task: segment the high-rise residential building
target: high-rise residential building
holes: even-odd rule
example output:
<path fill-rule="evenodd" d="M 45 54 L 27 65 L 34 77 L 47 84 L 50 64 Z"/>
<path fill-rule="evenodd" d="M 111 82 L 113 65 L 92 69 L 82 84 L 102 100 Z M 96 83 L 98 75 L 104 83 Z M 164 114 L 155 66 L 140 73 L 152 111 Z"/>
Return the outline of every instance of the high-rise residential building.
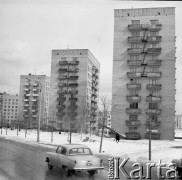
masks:
<path fill-rule="evenodd" d="M 0 93 L 2 94 L 1 96 L 2 108 L 1 112 L 2 112 L 1 118 L 1 122 L 2 126 L 7 127 L 15 127 L 17 126 L 18 114 L 19 98 L 20 97 L 16 94 L 17 95 L 13 95 L 3 92 L 5 93 Z"/>
<path fill-rule="evenodd" d="M 44 126 L 48 125 L 48 119 L 49 115 L 48 113 L 49 101 L 49 97 L 50 79 L 48 76 L 44 75 L 34 75 L 30 74 L 28 75 L 21 75 L 20 78 L 20 83 L 19 100 L 20 98 L 19 105 L 19 118 L 20 122 L 23 122 L 24 126 L 28 128 L 36 128 L 38 125 L 39 120 L 40 122 L 40 127 L 44 127 Z"/>
<path fill-rule="evenodd" d="M 87 131 L 91 130 L 92 132 L 96 131 L 97 127 L 97 120 L 96 115 L 97 115 L 99 84 L 99 79 L 100 65 L 96 58 L 92 54 L 88 49 L 63 49 L 61 50 L 53 50 L 52 53 L 51 71 L 50 90 L 50 100 L 49 113 L 52 117 L 55 122 L 54 125 L 57 129 L 78 131 L 81 128 Z"/>
<path fill-rule="evenodd" d="M 3 94 L 4 93 L 0 92 L 0 127 L 2 127 L 3 121 Z"/>
<path fill-rule="evenodd" d="M 128 139 L 132 139 L 149 138 L 149 132 L 151 132 L 152 139 L 166 139 L 173 140 L 174 136 L 175 99 L 175 19 L 175 8 L 171 7 L 165 7 L 163 8 L 116 9 L 114 12 L 114 37 L 113 72 L 112 97 L 112 128 L 115 129 L 122 134 L 125 134 Z"/>

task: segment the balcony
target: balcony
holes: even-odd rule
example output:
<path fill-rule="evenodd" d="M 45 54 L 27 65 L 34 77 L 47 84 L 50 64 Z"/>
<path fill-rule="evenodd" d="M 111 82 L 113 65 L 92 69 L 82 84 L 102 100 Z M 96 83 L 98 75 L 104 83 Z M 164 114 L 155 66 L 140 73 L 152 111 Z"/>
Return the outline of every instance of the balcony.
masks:
<path fill-rule="evenodd" d="M 36 108 L 34 109 L 38 108 L 38 104 L 34 104 L 33 103 L 32 108 Z"/>
<path fill-rule="evenodd" d="M 127 77 L 130 78 L 140 78 L 142 74 L 141 72 L 127 72 Z"/>
<path fill-rule="evenodd" d="M 38 87 L 40 85 L 37 83 L 33 83 L 34 88 L 35 87 Z"/>
<path fill-rule="evenodd" d="M 131 43 L 141 43 L 142 41 L 142 37 L 140 36 L 129 36 L 128 38 L 128 42 Z"/>
<path fill-rule="evenodd" d="M 77 116 L 77 112 L 71 112 L 70 111 L 69 116 L 73 117 Z"/>
<path fill-rule="evenodd" d="M 71 98 L 70 96 L 69 101 L 74 102 L 75 102 L 79 99 L 77 98 Z"/>
<path fill-rule="evenodd" d="M 78 76 L 69 76 L 69 79 L 73 80 L 77 80 L 78 78 Z"/>
<path fill-rule="evenodd" d="M 26 82 L 24 85 L 26 87 L 30 87 L 31 85 L 31 84 Z"/>
<path fill-rule="evenodd" d="M 32 109 L 32 113 L 33 111 L 34 113 L 39 111 L 36 110 L 38 109 Z"/>
<path fill-rule="evenodd" d="M 40 94 L 35 94 L 34 92 L 33 97 L 38 97 L 39 95 Z"/>
<path fill-rule="evenodd" d="M 28 88 L 23 89 L 26 91 L 24 92 L 29 92 L 31 90 Z"/>
<path fill-rule="evenodd" d="M 140 126 L 140 121 L 138 120 L 132 120 L 134 121 L 127 120 L 126 122 L 126 126 Z"/>
<path fill-rule="evenodd" d="M 130 108 L 126 108 L 126 113 L 129 114 L 140 114 L 141 113 L 141 109 L 136 109 Z"/>
<path fill-rule="evenodd" d="M 61 90 L 58 90 L 57 93 L 60 94 L 65 94 L 65 91 Z"/>
<path fill-rule="evenodd" d="M 33 88 L 34 93 L 35 92 L 39 91 L 39 89 L 35 88 Z"/>
<path fill-rule="evenodd" d="M 150 54 L 154 54 L 159 55 L 161 52 L 162 48 L 147 48 L 147 53 Z"/>
<path fill-rule="evenodd" d="M 60 80 L 65 80 L 69 77 L 67 76 L 59 75 L 58 78 Z"/>
<path fill-rule="evenodd" d="M 132 95 L 134 96 L 131 95 L 129 96 L 127 96 L 127 101 L 132 102 L 140 102 L 141 100 L 141 96 L 136 96 Z"/>
<path fill-rule="evenodd" d="M 56 108 L 57 106 L 57 109 L 64 109 L 65 107 L 65 105 L 63 104 L 57 104 Z"/>
<path fill-rule="evenodd" d="M 141 137 L 140 133 L 136 132 L 126 132 L 125 135 L 126 135 L 126 139 L 130 139 L 135 140 L 142 138 Z"/>
<path fill-rule="evenodd" d="M 63 103 L 66 99 L 66 97 L 59 97 L 58 96 L 57 101 L 63 101 Z"/>
<path fill-rule="evenodd" d="M 161 90 L 161 84 L 147 84 L 146 89 L 149 90 Z"/>
<path fill-rule="evenodd" d="M 141 25 L 142 24 L 132 24 L 128 25 L 128 30 L 131 31 L 141 31 L 142 30 Z"/>
<path fill-rule="evenodd" d="M 26 104 L 28 103 L 24 104 L 25 107 L 29 107 L 30 105 L 31 104 Z"/>
<path fill-rule="evenodd" d="M 147 37 L 147 41 L 152 44 L 156 44 L 161 42 L 162 37 L 160 36 L 149 36 L 151 37 Z"/>
<path fill-rule="evenodd" d="M 159 121 L 152 121 L 150 122 L 151 124 L 150 123 L 151 128 L 160 126 L 161 122 Z M 146 125 L 148 129 L 149 127 L 149 121 L 146 121 Z"/>
<path fill-rule="evenodd" d="M 127 89 L 130 90 L 141 90 L 141 84 L 127 84 Z"/>
<path fill-rule="evenodd" d="M 70 105 L 69 104 L 68 109 L 73 110 L 77 109 L 79 107 L 76 105 Z M 70 112 L 71 112 L 71 111 L 70 110 Z"/>
<path fill-rule="evenodd" d="M 35 115 L 32 115 L 33 118 L 37 118 L 39 116 Z"/>
<path fill-rule="evenodd" d="M 152 66 L 160 66 L 161 64 L 161 60 L 148 60 L 147 63 L 147 65 Z"/>
<path fill-rule="evenodd" d="M 24 99 L 24 102 L 29 102 L 29 99 Z"/>
<path fill-rule="evenodd" d="M 160 31 L 161 29 L 162 24 L 158 23 L 158 24 L 149 25 L 148 28 L 149 31 Z"/>
<path fill-rule="evenodd" d="M 129 55 L 130 54 L 134 54 L 132 55 L 137 54 L 141 54 L 142 53 L 142 49 L 140 48 L 128 48 L 127 50 Z"/>
<path fill-rule="evenodd" d="M 62 68 L 62 67 L 58 69 L 59 73 L 64 73 L 68 71 L 67 68 Z"/>
<path fill-rule="evenodd" d="M 68 63 L 68 61 L 59 61 L 59 65 L 67 65 Z"/>
<path fill-rule="evenodd" d="M 160 72 L 148 72 L 147 75 L 147 77 L 152 78 L 160 78 L 162 73 Z"/>
<path fill-rule="evenodd" d="M 127 61 L 129 66 L 141 66 L 142 62 L 142 60 L 129 60 Z"/>
<path fill-rule="evenodd" d="M 69 72 L 77 73 L 79 70 L 78 68 L 69 68 L 68 71 Z"/>
<path fill-rule="evenodd" d="M 161 110 L 159 109 L 146 109 L 146 113 L 149 114 L 155 114 L 159 115 L 161 112 Z"/>
<path fill-rule="evenodd" d="M 159 140 L 160 138 L 160 133 L 151 133 L 151 139 L 155 140 Z M 148 139 L 149 139 L 149 133 L 145 133 L 145 138 Z"/>
<path fill-rule="evenodd" d="M 159 96 L 147 96 L 146 99 L 147 102 L 160 102 L 161 101 L 161 97 Z"/>
<path fill-rule="evenodd" d="M 56 114 L 59 118 L 61 116 L 62 118 L 65 114 L 65 112 L 57 112 Z"/>
<path fill-rule="evenodd" d="M 58 86 L 61 87 L 66 87 L 67 85 L 67 83 L 58 82 Z"/>
<path fill-rule="evenodd" d="M 30 116 L 28 114 L 24 114 L 23 116 L 24 118 L 28 118 Z"/>
<path fill-rule="evenodd" d="M 74 65 L 78 65 L 79 63 L 79 61 L 70 61 L 69 64 Z"/>
<path fill-rule="evenodd" d="M 28 109 L 24 109 L 24 112 L 28 112 Z"/>
<path fill-rule="evenodd" d="M 30 94 L 24 94 L 24 95 L 25 98 L 29 98 L 30 96 Z"/>
<path fill-rule="evenodd" d="M 69 82 L 71 83 L 68 83 L 68 86 L 73 87 L 77 87 L 78 85 L 78 83 L 77 82 L 73 83 Z"/>
<path fill-rule="evenodd" d="M 71 94 L 78 94 L 78 90 L 69 90 L 68 93 Z"/>

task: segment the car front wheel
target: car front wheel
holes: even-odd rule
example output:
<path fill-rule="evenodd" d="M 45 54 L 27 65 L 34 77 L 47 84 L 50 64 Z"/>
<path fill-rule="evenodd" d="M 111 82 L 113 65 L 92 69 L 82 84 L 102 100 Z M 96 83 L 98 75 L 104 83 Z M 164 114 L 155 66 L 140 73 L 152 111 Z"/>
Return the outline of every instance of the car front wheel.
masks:
<path fill-rule="evenodd" d="M 90 171 L 88 171 L 89 175 L 90 176 L 94 176 L 96 173 L 96 171 L 94 170 Z"/>
<path fill-rule="evenodd" d="M 50 161 L 47 162 L 48 168 L 49 169 L 53 169 L 53 165 L 50 164 Z"/>
<path fill-rule="evenodd" d="M 69 168 L 65 166 L 63 166 L 64 171 L 66 175 L 66 176 L 70 176 L 71 174 L 71 170 L 67 169 Z"/>

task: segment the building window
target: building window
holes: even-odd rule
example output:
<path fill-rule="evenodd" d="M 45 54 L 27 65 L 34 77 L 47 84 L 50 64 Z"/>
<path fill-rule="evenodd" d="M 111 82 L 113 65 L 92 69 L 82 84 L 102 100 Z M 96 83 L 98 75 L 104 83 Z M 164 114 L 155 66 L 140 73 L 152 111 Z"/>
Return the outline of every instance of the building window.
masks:
<path fill-rule="evenodd" d="M 132 102 L 134 103 L 130 103 L 130 108 L 137 109 L 138 109 L 138 103 Z"/>
<path fill-rule="evenodd" d="M 150 20 L 151 24 L 154 25 L 158 24 L 159 21 L 157 20 Z"/>
<path fill-rule="evenodd" d="M 132 20 L 132 24 L 140 24 L 140 20 Z"/>

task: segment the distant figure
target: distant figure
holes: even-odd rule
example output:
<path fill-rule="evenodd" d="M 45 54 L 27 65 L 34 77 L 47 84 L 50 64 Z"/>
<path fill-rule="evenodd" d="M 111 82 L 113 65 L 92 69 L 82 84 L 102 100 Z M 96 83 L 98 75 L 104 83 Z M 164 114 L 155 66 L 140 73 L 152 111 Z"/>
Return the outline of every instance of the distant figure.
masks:
<path fill-rule="evenodd" d="M 118 133 L 116 133 L 115 138 L 117 143 L 120 141 L 120 137 Z"/>

